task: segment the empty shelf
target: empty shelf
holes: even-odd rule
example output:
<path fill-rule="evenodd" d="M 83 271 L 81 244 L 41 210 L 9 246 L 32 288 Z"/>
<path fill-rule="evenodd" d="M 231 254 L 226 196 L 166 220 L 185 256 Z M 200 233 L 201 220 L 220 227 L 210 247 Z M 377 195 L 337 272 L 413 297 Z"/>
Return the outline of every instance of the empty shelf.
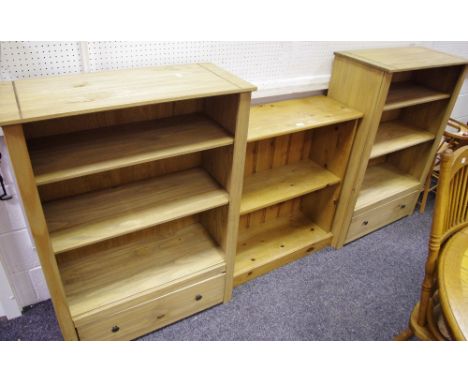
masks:
<path fill-rule="evenodd" d="M 356 205 L 355 210 L 356 212 L 388 198 L 413 189 L 416 190 L 421 186 L 418 180 L 407 174 L 403 173 L 395 167 L 389 164 L 380 164 L 368 168 L 366 172 Z"/>
<path fill-rule="evenodd" d="M 135 123 L 107 128 L 100 128 L 63 135 L 34 140 L 30 142 L 30 153 L 37 184 L 42 185 L 129 166 L 232 144 L 234 139 L 222 128 L 214 122 L 201 114 L 185 116 Z"/>
<path fill-rule="evenodd" d="M 340 103 L 328 97 L 322 96 L 309 97 L 253 106 L 251 109 L 249 122 L 248 137 L 249 142 L 260 140 L 282 135 L 319 127 L 354 120 L 360 118 L 363 114 Z"/>
<path fill-rule="evenodd" d="M 263 208 L 315 191 L 340 182 L 340 178 L 329 171 L 321 167 L 311 160 L 308 160 L 268 170 L 261 171 L 245 178 L 242 198 L 241 203 L 241 214 L 245 214 Z"/>
<path fill-rule="evenodd" d="M 422 130 L 400 121 L 395 120 L 383 123 L 379 126 L 373 148 L 372 149 L 370 157 L 371 159 L 377 157 L 416 145 L 433 140 L 436 137 L 432 133 Z"/>
<path fill-rule="evenodd" d="M 54 252 L 60 253 L 160 224 L 165 222 L 220 206 L 228 203 L 228 195 L 205 171 L 197 168 L 129 184 L 45 203 L 44 209 Z"/>
<path fill-rule="evenodd" d="M 99 310 L 138 296 L 143 293 L 154 293 L 177 287 L 180 283 L 206 272 L 223 272 L 225 268 L 223 254 L 200 224 L 196 223 L 187 226 L 171 234 L 167 233 L 161 237 L 154 235 L 148 235 L 136 240 L 131 239 L 111 248 L 81 255 L 68 256 L 59 262 L 59 266 L 72 316 L 75 321 L 87 314 L 91 314 Z"/>
<path fill-rule="evenodd" d="M 384 107 L 384 111 L 396 109 L 430 102 L 450 98 L 450 94 L 436 91 L 414 83 L 408 82 L 394 83 L 390 89 L 387 98 L 386 103 Z"/>
<path fill-rule="evenodd" d="M 255 277 L 295 259 L 294 255 L 299 256 L 303 256 L 304 249 L 308 252 L 320 249 L 327 245 L 331 242 L 332 235 L 330 232 L 326 232 L 303 215 L 292 217 L 280 218 L 258 225 L 254 226 L 239 235 L 238 250 L 235 262 L 235 268 L 234 275 L 236 284 L 246 281 L 246 279 Z"/>

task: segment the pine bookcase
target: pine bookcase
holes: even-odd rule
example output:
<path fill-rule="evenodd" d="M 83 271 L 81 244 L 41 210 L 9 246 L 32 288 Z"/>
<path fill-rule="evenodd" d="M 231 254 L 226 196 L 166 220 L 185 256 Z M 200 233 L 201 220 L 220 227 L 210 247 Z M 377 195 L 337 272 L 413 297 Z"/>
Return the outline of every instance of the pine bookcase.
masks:
<path fill-rule="evenodd" d="M 364 114 L 351 156 L 347 179 L 343 187 L 346 197 L 338 207 L 341 218 L 340 231 L 335 237 L 333 244 L 338 247 L 405 216 L 412 214 L 435 154 L 445 127 L 463 83 L 466 63 L 465 59 L 421 47 L 375 49 L 335 53 L 335 57 L 328 96 L 349 106 L 361 110 Z"/>
<path fill-rule="evenodd" d="M 0 84 L 0 119 L 18 185 L 63 336 L 68 340 L 132 339 L 231 298 L 251 93 L 255 87 L 211 64 L 197 64 L 95 73 L 15 81 Z"/>
<path fill-rule="evenodd" d="M 325 96 L 315 96 L 252 106 L 248 134 L 244 184 L 241 202 L 239 236 L 234 275 L 235 286 L 245 282 L 305 255 L 330 245 L 334 234 L 337 230 L 335 214 L 341 193 L 341 186 L 346 174 L 347 165 L 361 113 Z"/>

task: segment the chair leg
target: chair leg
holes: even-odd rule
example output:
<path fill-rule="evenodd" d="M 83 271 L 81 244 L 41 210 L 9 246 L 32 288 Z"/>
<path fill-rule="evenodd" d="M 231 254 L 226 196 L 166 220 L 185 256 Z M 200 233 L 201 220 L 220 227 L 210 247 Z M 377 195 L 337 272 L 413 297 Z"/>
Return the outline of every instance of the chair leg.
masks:
<path fill-rule="evenodd" d="M 408 328 L 404 330 L 394 337 L 394 340 L 397 341 L 405 341 L 413 337 L 414 335 L 414 333 L 412 329 L 408 327 Z"/>
<path fill-rule="evenodd" d="M 429 192 L 429 186 L 426 184 L 424 187 L 423 194 L 419 210 L 420 214 L 424 214 L 426 205 Z M 430 178 L 428 178 L 429 180 L 430 182 Z"/>
<path fill-rule="evenodd" d="M 430 191 L 432 176 L 432 170 L 435 160 L 427 177 L 424 185 L 423 194 L 420 206 L 419 212 L 422 214 L 424 213 L 425 209 L 427 203 L 428 195 Z"/>
<path fill-rule="evenodd" d="M 435 165 L 436 167 L 437 158 L 438 154 L 440 154 L 448 148 L 447 144 L 444 138 L 439 145 L 438 148 L 437 152 L 434 157 L 431 165 L 430 170 L 427 176 L 424 184 L 423 195 L 420 206 L 419 212 L 422 214 L 424 213 L 427 201 L 428 195 L 431 190 L 432 175 L 434 170 Z"/>

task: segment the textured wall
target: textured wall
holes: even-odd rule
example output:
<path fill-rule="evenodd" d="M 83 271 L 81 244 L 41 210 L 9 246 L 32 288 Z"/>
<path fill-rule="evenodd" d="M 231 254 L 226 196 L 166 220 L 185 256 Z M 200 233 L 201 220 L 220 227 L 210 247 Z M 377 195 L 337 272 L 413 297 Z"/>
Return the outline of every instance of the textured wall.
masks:
<path fill-rule="evenodd" d="M 325 89 L 330 75 L 333 56 L 333 51 L 364 48 L 415 45 L 423 45 L 458 55 L 468 57 L 468 42 L 90 42 L 86 43 L 72 42 L 0 42 L 0 79 L 4 80 L 73 73 L 135 67 L 198 62 L 212 62 L 259 86 L 259 95 L 267 96 L 298 91 Z M 4 158 L 1 168 L 11 193 L 16 196 L 12 201 L 0 202 L 0 257 L 20 307 L 48 298 L 48 292 L 32 242 L 26 225 L 8 164 L 8 158 Z M 454 111 L 455 117 L 468 122 L 468 83 L 466 81 Z M 2 153 L 7 153 L 0 135 L 0 149 Z"/>

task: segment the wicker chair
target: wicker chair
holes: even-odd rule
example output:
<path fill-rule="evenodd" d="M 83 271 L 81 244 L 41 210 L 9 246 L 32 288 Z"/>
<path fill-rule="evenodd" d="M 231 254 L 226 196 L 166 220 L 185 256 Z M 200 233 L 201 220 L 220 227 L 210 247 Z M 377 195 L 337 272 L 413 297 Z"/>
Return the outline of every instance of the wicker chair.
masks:
<path fill-rule="evenodd" d="M 450 339 L 449 331 L 443 329 L 444 320 L 438 308 L 437 287 L 437 268 L 439 253 L 448 239 L 454 234 L 468 225 L 468 145 L 454 152 L 449 149 L 442 154 L 439 184 L 435 203 L 429 248 L 429 252 L 425 268 L 425 276 L 422 284 L 420 300 L 414 308 L 410 318 L 409 327 L 394 338 L 400 340 L 405 340 L 415 335 L 419 338 L 425 340 L 443 340 Z"/>
<path fill-rule="evenodd" d="M 424 213 L 429 193 L 437 188 L 439 178 L 440 164 L 440 156 L 445 150 L 449 149 L 455 150 L 468 144 L 468 126 L 452 118 L 450 118 L 447 124 L 447 127 L 442 138 L 436 154 L 433 161 L 432 170 L 428 175 L 424 184 L 423 193 L 419 209 L 420 213 Z"/>

